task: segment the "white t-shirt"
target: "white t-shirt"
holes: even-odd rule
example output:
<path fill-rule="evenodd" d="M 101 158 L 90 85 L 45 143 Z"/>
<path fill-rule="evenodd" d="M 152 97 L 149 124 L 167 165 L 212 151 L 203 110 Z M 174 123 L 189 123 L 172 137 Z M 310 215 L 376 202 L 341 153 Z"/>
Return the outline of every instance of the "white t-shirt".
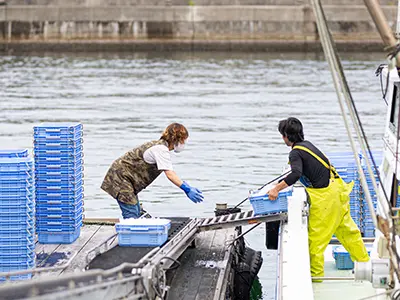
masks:
<path fill-rule="evenodd" d="M 146 163 L 153 164 L 157 164 L 158 171 L 159 170 L 173 170 L 173 169 L 170 152 L 167 146 L 163 145 L 156 145 L 151 147 L 144 152 L 143 157 Z"/>

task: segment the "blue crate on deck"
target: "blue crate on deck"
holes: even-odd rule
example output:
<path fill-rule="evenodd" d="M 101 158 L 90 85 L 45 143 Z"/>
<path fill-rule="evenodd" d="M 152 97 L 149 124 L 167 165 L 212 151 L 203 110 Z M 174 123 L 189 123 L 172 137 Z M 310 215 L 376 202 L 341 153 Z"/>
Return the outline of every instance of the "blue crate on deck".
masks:
<path fill-rule="evenodd" d="M 350 270 L 354 268 L 354 262 L 351 260 L 350 255 L 343 246 L 336 246 L 332 248 L 332 254 L 335 260 L 336 268 L 340 270 Z M 369 255 L 370 255 L 370 251 L 371 250 L 367 249 Z"/>
<path fill-rule="evenodd" d="M 80 226 L 71 231 L 62 231 L 56 232 L 46 231 L 38 232 L 38 242 L 44 244 L 69 244 L 74 242 L 80 235 L 81 230 L 81 226 Z"/>
<path fill-rule="evenodd" d="M 249 199 L 254 211 L 254 215 L 262 215 L 272 213 L 283 212 L 287 212 L 288 208 L 287 197 L 292 195 L 292 188 L 287 188 L 279 193 L 278 198 L 273 201 L 269 200 L 268 195 L 263 194 L 258 191 L 254 192 L 250 192 Z"/>
<path fill-rule="evenodd" d="M 0 272 L 5 272 L 30 268 L 34 267 L 35 259 L 35 243 L 34 239 L 35 235 L 34 219 L 35 207 L 35 195 L 33 171 L 34 163 L 33 159 L 29 157 L 27 148 L 19 150 L 0 150 Z M 23 279 L 29 275 L 23 276 L 13 276 L 11 280 Z M 5 278 L 0 278 L 1 281 Z"/>
<path fill-rule="evenodd" d="M 121 220 L 119 224 L 118 222 L 115 227 L 118 235 L 118 240 L 119 246 L 126 246 L 145 247 L 160 246 L 166 242 L 168 238 L 168 232 L 171 226 L 171 221 L 167 219 L 160 219 L 152 218 L 150 219 L 129 219 Z"/>

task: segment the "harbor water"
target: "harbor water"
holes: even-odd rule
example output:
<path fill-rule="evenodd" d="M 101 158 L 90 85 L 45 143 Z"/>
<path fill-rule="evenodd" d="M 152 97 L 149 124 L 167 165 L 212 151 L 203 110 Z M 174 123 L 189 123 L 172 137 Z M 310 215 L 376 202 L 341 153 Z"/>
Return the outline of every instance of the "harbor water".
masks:
<path fill-rule="evenodd" d="M 325 152 L 349 151 L 350 147 L 328 67 L 322 54 L 293 53 L 284 55 L 271 53 L 253 54 L 215 53 L 155 53 L 117 54 L 34 54 L 23 56 L 0 56 L 0 148 L 33 147 L 33 126 L 43 122 L 81 122 L 84 127 L 85 217 L 120 217 L 120 212 L 116 202 L 100 189 L 101 182 L 111 162 L 132 148 L 144 142 L 159 138 L 163 129 L 172 122 L 181 122 L 188 128 L 190 136 L 185 151 L 172 155 L 175 170 L 182 179 L 203 191 L 205 199 L 201 204 L 193 204 L 181 190 L 175 187 L 162 175 L 147 189 L 138 195 L 145 209 L 155 216 L 181 216 L 204 217 L 213 215 L 215 204 L 223 202 L 233 205 L 246 198 L 250 189 L 255 189 L 279 174 L 287 165 L 289 148 L 285 146 L 277 129 L 278 121 L 291 115 L 297 117 L 304 123 L 306 138 L 313 142 Z M 381 95 L 379 79 L 374 73 L 377 66 L 385 62 L 383 53 L 373 54 L 342 54 L 344 69 L 372 149 L 381 151 L 386 107 Z M 263 251 L 264 263 L 259 275 L 263 291 L 262 299 L 273 299 L 276 276 L 276 253 L 264 247 L 264 226 L 260 226 L 245 237 L 250 247 Z M 241 208 L 249 211 L 251 207 L 247 201 Z"/>

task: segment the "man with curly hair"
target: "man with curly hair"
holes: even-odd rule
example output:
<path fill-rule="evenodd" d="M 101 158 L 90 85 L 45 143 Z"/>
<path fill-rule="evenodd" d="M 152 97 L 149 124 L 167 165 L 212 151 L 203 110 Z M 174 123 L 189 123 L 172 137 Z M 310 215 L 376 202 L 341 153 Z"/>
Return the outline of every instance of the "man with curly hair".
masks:
<path fill-rule="evenodd" d="M 203 196 L 200 190 L 191 186 L 180 179 L 173 169 L 171 160 L 170 151 L 180 152 L 184 149 L 185 143 L 189 135 L 188 131 L 182 124 L 176 123 L 171 123 L 164 131 L 159 139 L 145 143 L 129 151 L 112 163 L 102 183 L 101 188 L 115 199 L 116 199 L 121 209 L 123 218 L 138 218 L 140 215 L 140 206 L 137 194 L 148 186 L 163 172 L 171 182 L 182 189 L 186 194 L 189 199 L 195 203 L 199 203 L 203 201 Z"/>

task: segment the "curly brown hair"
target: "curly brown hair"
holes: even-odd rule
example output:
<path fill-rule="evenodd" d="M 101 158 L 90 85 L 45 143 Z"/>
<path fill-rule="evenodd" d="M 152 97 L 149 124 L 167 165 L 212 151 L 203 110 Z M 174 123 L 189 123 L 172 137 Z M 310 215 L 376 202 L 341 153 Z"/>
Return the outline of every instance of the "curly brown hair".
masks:
<path fill-rule="evenodd" d="M 161 139 L 165 140 L 168 144 L 169 146 L 173 146 L 184 142 L 189 136 L 188 130 L 181 124 L 177 123 L 172 123 L 166 128 L 162 134 Z"/>

